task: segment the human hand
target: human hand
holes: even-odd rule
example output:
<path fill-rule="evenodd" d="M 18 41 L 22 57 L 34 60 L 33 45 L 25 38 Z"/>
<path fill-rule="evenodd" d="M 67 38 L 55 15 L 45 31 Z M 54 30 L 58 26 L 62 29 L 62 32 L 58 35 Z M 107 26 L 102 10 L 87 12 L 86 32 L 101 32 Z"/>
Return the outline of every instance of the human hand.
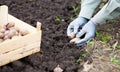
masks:
<path fill-rule="evenodd" d="M 83 25 L 84 27 L 84 23 L 85 25 L 88 21 L 89 20 L 83 17 L 79 17 L 77 18 L 69 24 L 68 28 L 67 29 L 67 36 L 71 38 L 71 33 L 74 32 L 72 33 L 77 34 L 78 32 L 78 30 L 81 26 L 81 29 Z"/>
<path fill-rule="evenodd" d="M 77 33 L 76 37 L 79 38 L 85 34 L 85 37 L 84 38 L 74 42 L 76 43 L 74 44 L 77 44 L 77 46 L 81 46 L 89 40 L 89 39 L 94 38 L 95 35 L 96 25 L 91 19 L 87 24 L 85 24 L 78 34 Z"/>

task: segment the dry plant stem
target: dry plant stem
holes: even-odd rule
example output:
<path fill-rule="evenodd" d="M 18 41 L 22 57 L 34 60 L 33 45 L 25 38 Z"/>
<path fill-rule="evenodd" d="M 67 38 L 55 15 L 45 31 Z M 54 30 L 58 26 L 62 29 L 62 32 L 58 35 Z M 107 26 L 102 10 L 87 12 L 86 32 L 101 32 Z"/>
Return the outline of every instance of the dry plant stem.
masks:
<path fill-rule="evenodd" d="M 88 61 L 84 63 L 83 67 L 84 67 L 83 71 L 88 72 L 92 67 L 93 69 L 93 64 L 91 63 L 92 64 L 88 64 Z"/>
<path fill-rule="evenodd" d="M 118 41 L 116 41 L 115 44 L 113 44 L 112 48 L 113 46 L 113 52 L 115 52 L 115 50 L 118 44 Z"/>

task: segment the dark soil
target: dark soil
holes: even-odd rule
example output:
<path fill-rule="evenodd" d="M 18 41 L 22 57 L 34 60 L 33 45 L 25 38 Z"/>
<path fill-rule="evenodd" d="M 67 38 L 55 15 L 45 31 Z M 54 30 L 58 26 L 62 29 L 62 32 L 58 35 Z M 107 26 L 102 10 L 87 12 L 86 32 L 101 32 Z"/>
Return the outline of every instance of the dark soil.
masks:
<path fill-rule="evenodd" d="M 69 40 L 66 35 L 66 29 L 68 25 L 71 21 L 70 17 L 72 16 L 75 17 L 75 13 L 72 8 L 73 5 L 79 7 L 80 7 L 80 2 L 77 1 L 79 0 L 0 0 L 0 5 L 8 5 L 9 9 L 9 13 L 18 18 L 32 25 L 33 26 L 35 26 L 37 21 L 40 21 L 42 24 L 42 39 L 41 48 L 41 52 L 37 53 L 19 60 L 17 61 L 15 61 L 4 66 L 0 67 L 0 72 L 53 72 L 53 70 L 59 63 L 60 67 L 65 71 L 63 72 L 77 72 L 79 68 L 79 64 L 76 61 L 85 50 L 84 51 L 84 46 L 82 47 L 77 47 L 76 45 L 70 44 L 69 45 Z M 119 24 L 113 25 L 113 27 L 119 28 L 115 25 L 119 26 Z M 56 20 L 56 18 L 60 18 L 60 20 Z M 79 13 L 79 10 L 76 12 Z M 107 27 L 108 29 L 108 26 Z M 114 32 L 113 33 L 114 35 Z"/>

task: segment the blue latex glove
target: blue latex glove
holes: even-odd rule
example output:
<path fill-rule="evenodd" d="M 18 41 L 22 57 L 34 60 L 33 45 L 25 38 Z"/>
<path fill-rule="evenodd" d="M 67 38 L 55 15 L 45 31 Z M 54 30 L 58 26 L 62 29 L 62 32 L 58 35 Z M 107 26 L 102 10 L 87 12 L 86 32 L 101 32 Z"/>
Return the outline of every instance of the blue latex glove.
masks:
<path fill-rule="evenodd" d="M 94 38 L 95 35 L 96 25 L 91 19 L 87 24 L 85 24 L 78 34 L 77 33 L 76 37 L 80 37 L 84 35 L 85 33 L 85 37 L 84 38 L 80 40 L 75 42 L 77 45 L 78 46 L 80 46 L 87 42 L 89 39 Z"/>
<path fill-rule="evenodd" d="M 70 35 L 73 31 L 75 35 L 77 33 L 79 28 L 81 27 L 82 29 L 82 26 L 88 22 L 88 19 L 87 19 L 83 17 L 79 17 L 77 18 L 69 24 L 68 28 L 67 29 L 67 36 L 71 36 Z"/>

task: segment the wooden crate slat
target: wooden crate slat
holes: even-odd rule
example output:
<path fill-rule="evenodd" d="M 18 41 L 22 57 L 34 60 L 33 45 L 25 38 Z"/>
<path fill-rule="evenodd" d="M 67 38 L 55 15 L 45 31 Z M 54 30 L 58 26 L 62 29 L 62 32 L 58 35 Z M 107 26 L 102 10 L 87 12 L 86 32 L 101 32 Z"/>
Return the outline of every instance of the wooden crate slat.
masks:
<path fill-rule="evenodd" d="M 3 25 L 3 24 L 7 23 L 8 19 L 8 7 L 5 5 L 1 6 L 0 7 L 0 27 L 1 25 L 0 29 Z"/>
<path fill-rule="evenodd" d="M 0 66 L 7 64 L 14 61 L 22 58 L 35 53 L 40 51 L 40 48 L 35 48 L 31 50 L 23 53 L 24 54 L 19 54 L 17 53 L 14 57 L 13 55 L 10 59 L 10 57 L 6 59 L 5 60 L 0 62 Z M 13 51 L 15 52 L 17 51 Z M 16 53 L 14 53 L 14 54 L 15 54 Z"/>
<path fill-rule="evenodd" d="M 20 29 L 24 28 L 28 30 L 28 31 L 32 33 L 37 32 L 35 27 L 32 26 L 20 20 L 13 16 L 9 14 L 8 15 L 8 22 L 12 22 L 11 21 L 15 22 L 16 26 L 20 28 Z"/>
<path fill-rule="evenodd" d="M 35 48 L 39 48 L 38 47 L 40 48 L 40 42 L 39 41 L 35 43 L 33 43 L 30 45 L 28 45 L 24 47 L 22 47 L 18 49 L 11 51 L 7 53 L 1 54 L 0 57 L 0 61 L 4 61 L 4 59 L 6 59 L 11 58 L 11 57 L 16 55 L 17 54 L 22 54 L 26 52 Z"/>
<path fill-rule="evenodd" d="M 24 46 L 26 46 L 37 41 L 41 41 L 41 37 L 40 39 L 41 35 L 40 36 L 41 32 L 41 31 L 38 32 L 33 34 L 29 34 L 25 36 L 21 37 L 17 39 L 7 41 L 0 44 L 0 54 L 3 53 L 16 49 L 20 48 Z"/>

